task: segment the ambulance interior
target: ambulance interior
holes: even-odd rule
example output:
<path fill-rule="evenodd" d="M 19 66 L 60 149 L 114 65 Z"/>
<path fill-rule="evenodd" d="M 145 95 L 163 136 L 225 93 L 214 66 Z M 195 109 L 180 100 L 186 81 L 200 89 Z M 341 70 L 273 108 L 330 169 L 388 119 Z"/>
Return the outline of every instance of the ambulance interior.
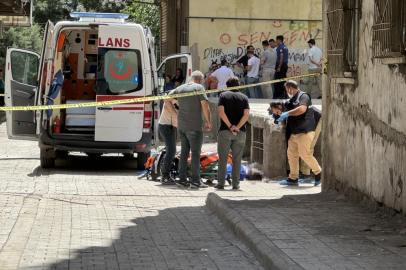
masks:
<path fill-rule="evenodd" d="M 58 39 L 57 50 L 53 70 L 55 72 L 62 68 L 64 76 L 64 81 L 61 89 L 58 95 L 54 100 L 54 104 L 71 104 L 91 102 L 96 100 L 96 93 L 94 87 L 96 83 L 98 43 L 98 31 L 97 27 L 85 29 L 66 29 L 61 32 Z M 51 132 L 53 127 L 59 119 L 60 123 L 60 133 L 83 134 L 93 135 L 95 128 L 95 107 L 85 107 L 83 108 L 54 109 L 49 123 Z"/>

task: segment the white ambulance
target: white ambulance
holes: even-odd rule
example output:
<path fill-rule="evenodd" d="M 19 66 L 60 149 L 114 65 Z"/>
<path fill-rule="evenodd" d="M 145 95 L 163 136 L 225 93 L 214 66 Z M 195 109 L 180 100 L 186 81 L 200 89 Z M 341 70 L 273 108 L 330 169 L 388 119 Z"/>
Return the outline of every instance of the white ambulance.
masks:
<path fill-rule="evenodd" d="M 59 22 L 55 25 L 48 21 L 45 29 L 43 50 L 41 55 L 31 51 L 13 48 L 7 50 L 6 63 L 5 102 L 8 107 L 53 104 L 72 104 L 99 101 L 108 101 L 160 95 L 165 91 L 165 62 L 171 59 L 181 59 L 187 69 L 185 76 L 187 82 L 191 73 L 191 55 L 181 54 L 168 57 L 162 64 L 158 78 L 154 49 L 154 40 L 148 28 L 144 28 L 138 24 L 125 22 L 127 14 L 83 13 L 74 12 L 70 15 L 78 21 Z M 56 158 L 66 155 L 70 152 L 81 152 L 94 157 L 110 153 L 118 153 L 131 158 L 137 152 L 137 167 L 142 168 L 150 153 L 151 147 L 159 145 L 158 122 L 160 114 L 160 101 L 80 108 L 29 111 L 7 111 L 7 130 L 9 139 L 39 140 L 41 166 L 45 168 L 54 167 Z"/>

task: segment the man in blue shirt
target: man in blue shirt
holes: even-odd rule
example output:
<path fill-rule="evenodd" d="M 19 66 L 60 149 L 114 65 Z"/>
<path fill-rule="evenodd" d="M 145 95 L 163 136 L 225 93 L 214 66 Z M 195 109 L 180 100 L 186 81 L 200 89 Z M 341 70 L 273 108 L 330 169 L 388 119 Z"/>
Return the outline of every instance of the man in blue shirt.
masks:
<path fill-rule="evenodd" d="M 288 66 L 288 49 L 283 42 L 284 38 L 282 35 L 280 35 L 276 37 L 276 42 L 278 46 L 276 50 L 277 52 L 276 68 L 275 78 L 276 80 L 286 78 L 287 74 Z M 282 99 L 287 98 L 286 93 L 284 87 L 284 82 L 277 82 L 279 83 L 275 83 L 275 90 L 273 96 L 274 99 Z"/>

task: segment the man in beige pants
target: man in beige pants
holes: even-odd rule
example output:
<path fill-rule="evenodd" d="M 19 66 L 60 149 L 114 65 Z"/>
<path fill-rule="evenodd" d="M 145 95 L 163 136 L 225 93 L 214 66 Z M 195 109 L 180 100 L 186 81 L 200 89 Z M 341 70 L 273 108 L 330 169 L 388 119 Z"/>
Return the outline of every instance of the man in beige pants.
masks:
<path fill-rule="evenodd" d="M 322 170 L 317 161 L 313 156 L 311 149 L 312 142 L 315 136 L 316 125 L 314 117 L 314 110 L 309 108 L 312 105 L 310 96 L 306 93 L 299 90 L 298 85 L 295 81 L 290 80 L 285 83 L 285 89 L 290 99 L 285 105 L 288 111 L 281 113 L 277 121 L 280 122 L 288 118 L 287 125 L 287 132 L 291 133 L 288 143 L 288 158 L 291 172 L 288 179 L 280 182 L 281 185 L 286 185 L 299 186 L 299 157 L 310 167 L 315 175 L 315 187 L 321 183 L 321 172 Z"/>
<path fill-rule="evenodd" d="M 314 137 L 312 142 L 310 148 L 311 155 L 313 155 L 315 146 L 317 143 L 319 136 L 321 132 L 322 127 L 321 110 L 320 112 L 320 116 L 318 117 L 317 115 L 319 110 L 313 107 L 313 109 L 316 109 L 314 113 L 315 114 L 316 128 Z M 299 183 L 311 183 L 311 177 L 310 168 L 302 159 L 300 162 L 300 170 L 301 174 L 299 174 Z M 316 119 L 319 118 L 319 120 Z"/>
<path fill-rule="evenodd" d="M 311 143 L 310 150 L 310 151 L 313 156 L 315 146 L 317 143 L 319 136 L 321 132 L 322 124 L 322 112 L 318 109 L 313 106 L 308 109 L 312 109 L 313 111 L 315 123 L 316 126 L 315 133 L 313 140 Z M 300 171 L 298 181 L 300 183 L 311 183 L 312 180 L 310 171 L 310 167 L 302 160 L 300 160 Z M 287 111 L 286 104 L 283 102 L 271 102 L 270 104 L 270 108 L 272 112 L 272 114 L 274 118 L 278 118 L 281 114 L 283 112 Z"/>

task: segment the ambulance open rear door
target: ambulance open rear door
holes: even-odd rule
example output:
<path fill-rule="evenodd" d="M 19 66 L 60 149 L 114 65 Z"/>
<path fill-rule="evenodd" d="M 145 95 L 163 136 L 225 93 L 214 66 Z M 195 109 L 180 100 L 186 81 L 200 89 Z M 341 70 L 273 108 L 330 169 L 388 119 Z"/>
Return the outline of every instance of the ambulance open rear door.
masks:
<path fill-rule="evenodd" d="M 39 61 L 40 55 L 34 52 L 20 49 L 10 48 L 7 51 L 6 60 L 5 83 L 5 103 L 7 107 L 34 106 L 35 94 L 37 90 L 37 81 Z M 34 121 L 34 117 L 35 111 L 28 110 L 26 111 L 7 111 L 7 132 L 9 139 L 15 139 L 32 140 L 36 139 L 36 125 Z"/>

